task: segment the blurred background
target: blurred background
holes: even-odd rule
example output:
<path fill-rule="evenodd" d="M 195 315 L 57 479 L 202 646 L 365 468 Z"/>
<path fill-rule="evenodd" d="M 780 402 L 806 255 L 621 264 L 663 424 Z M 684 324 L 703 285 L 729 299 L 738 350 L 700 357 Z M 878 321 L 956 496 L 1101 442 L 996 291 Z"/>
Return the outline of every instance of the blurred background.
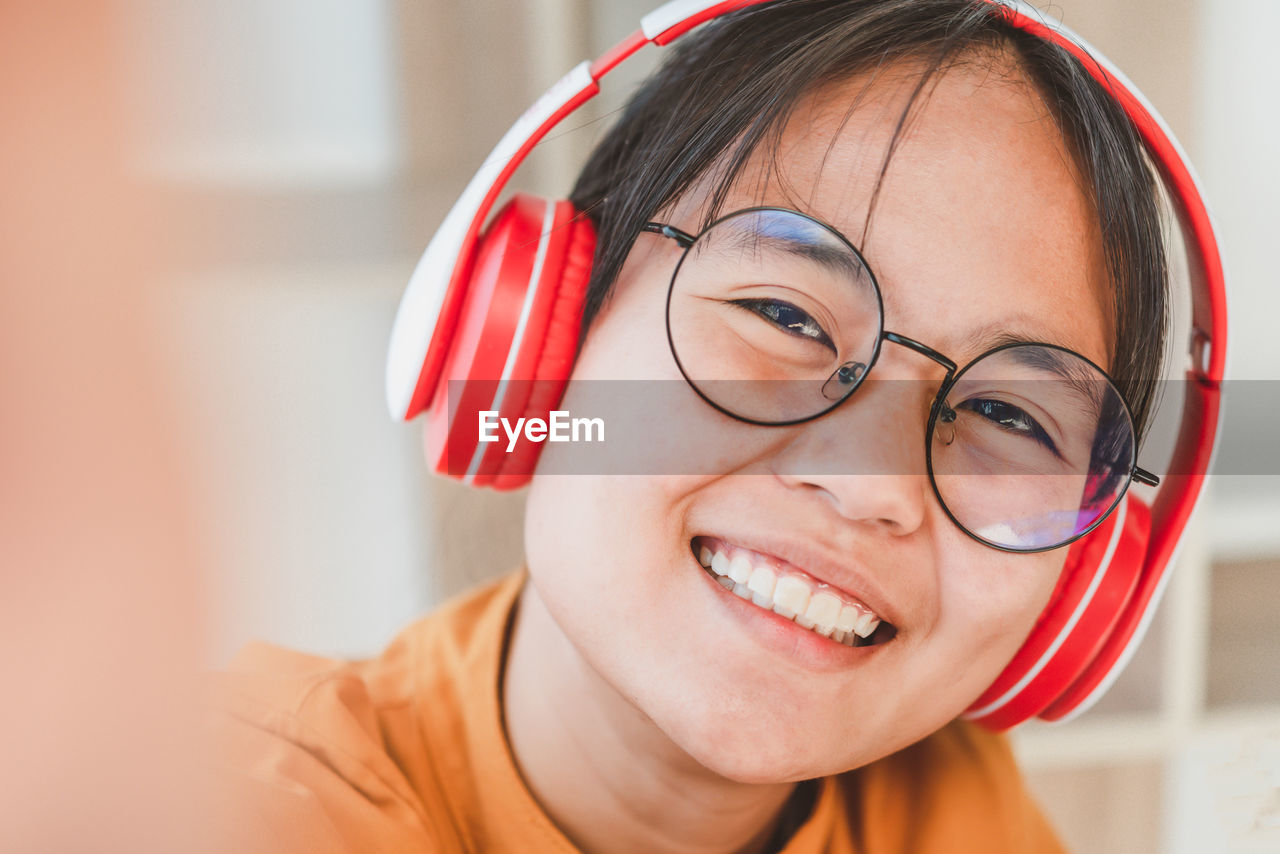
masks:
<path fill-rule="evenodd" d="M 478 493 L 426 475 L 417 428 L 390 421 L 383 400 L 382 369 L 391 317 L 419 252 L 486 152 L 531 101 L 564 72 L 630 33 L 656 0 L 52 0 L 38 4 L 4 1 L 0 79 L 5 107 L 0 354 L 5 602 L 0 674 L 27 700 L 0 713 L 0 731 L 18 735 L 0 792 L 31 808 L 0 823 L 0 850 L 73 850 L 77 831 L 58 824 L 48 792 L 132 762 L 136 787 L 127 802 L 98 797 L 101 822 L 129 840 L 138 791 L 164 799 L 166 766 L 129 742 L 130 733 L 157 747 L 182 738 L 167 710 L 195 695 L 190 666 L 215 667 L 254 637 L 339 657 L 370 655 L 439 600 L 519 564 L 523 497 Z M 1157 622 L 1123 679 L 1096 710 L 1065 726 L 1024 728 L 1015 741 L 1031 780 L 1065 839 L 1080 853 L 1280 851 L 1280 488 L 1275 477 L 1217 477 Z M 1160 110 L 1196 162 L 1219 227 L 1232 291 L 1232 376 L 1280 380 L 1280 292 L 1271 263 L 1280 210 L 1279 5 L 1271 0 L 1062 0 L 1042 6 L 1112 58 Z M 655 49 L 608 79 L 604 95 L 551 134 L 517 176 L 516 187 L 560 197 L 631 86 L 660 55 Z M 153 831 L 156 851 L 169 849 L 163 826 Z M 173 803 L 174 839 L 185 807 Z"/>

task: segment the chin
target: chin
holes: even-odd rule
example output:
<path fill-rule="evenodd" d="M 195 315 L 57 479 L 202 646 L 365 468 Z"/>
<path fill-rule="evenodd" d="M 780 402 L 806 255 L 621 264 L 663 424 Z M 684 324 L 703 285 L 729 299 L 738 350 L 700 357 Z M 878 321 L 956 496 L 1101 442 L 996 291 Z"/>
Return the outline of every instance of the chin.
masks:
<path fill-rule="evenodd" d="M 646 710 L 644 697 L 638 698 L 641 708 L 672 742 L 703 767 L 725 779 L 748 784 L 775 784 L 799 781 L 847 769 L 841 766 L 840 754 L 848 747 L 812 736 L 815 731 L 832 733 L 835 728 L 804 717 L 767 698 L 722 690 L 709 690 L 711 679 L 692 687 L 699 695 L 652 697 L 653 706 Z M 846 758 L 852 768 L 852 756 Z"/>
<path fill-rule="evenodd" d="M 815 768 L 801 748 L 783 743 L 769 744 L 767 738 L 763 743 L 753 739 L 729 739 L 727 744 L 723 738 L 695 738 L 686 743 L 678 742 L 683 749 L 701 765 L 719 776 L 738 783 L 762 785 L 796 782 L 830 773 L 827 769 Z"/>

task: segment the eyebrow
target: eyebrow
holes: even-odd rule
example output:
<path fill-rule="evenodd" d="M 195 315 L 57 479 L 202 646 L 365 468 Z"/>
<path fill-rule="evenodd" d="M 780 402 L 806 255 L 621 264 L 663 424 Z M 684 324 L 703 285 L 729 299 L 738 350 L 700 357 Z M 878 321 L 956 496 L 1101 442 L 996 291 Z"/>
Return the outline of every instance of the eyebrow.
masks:
<path fill-rule="evenodd" d="M 1076 352 L 1075 348 L 1059 339 L 1050 328 L 1041 324 L 1036 316 L 1020 312 L 1014 316 L 989 321 L 955 341 L 956 355 L 972 354 L 976 356 L 1004 346 L 1026 344 L 1040 344 Z"/>
<path fill-rule="evenodd" d="M 805 240 L 801 237 L 786 236 L 757 231 L 743 231 L 738 234 L 735 244 L 745 247 L 749 243 L 754 247 L 762 246 L 767 249 L 797 256 L 833 272 L 869 285 L 873 277 L 868 265 L 847 247 Z"/>
<path fill-rule="evenodd" d="M 1045 340 L 1046 336 L 1037 337 L 1010 331 L 1002 325 L 987 325 L 965 339 L 966 352 L 977 350 L 981 355 L 1001 347 L 1009 347 L 1008 354 L 1016 363 L 1030 368 L 1049 371 L 1059 377 L 1094 407 L 1095 412 L 1101 412 L 1104 402 L 1105 388 L 1103 374 L 1085 370 L 1083 364 L 1074 362 L 1063 350 L 1075 351 L 1062 345 Z M 1012 345 L 1046 345 L 1052 346 L 1036 348 Z"/>

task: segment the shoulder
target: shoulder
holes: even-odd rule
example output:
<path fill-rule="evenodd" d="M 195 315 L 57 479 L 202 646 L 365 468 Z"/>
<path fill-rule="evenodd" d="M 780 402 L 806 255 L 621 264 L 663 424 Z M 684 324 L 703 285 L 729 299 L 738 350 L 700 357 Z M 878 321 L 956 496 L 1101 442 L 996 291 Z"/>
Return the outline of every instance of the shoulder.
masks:
<path fill-rule="evenodd" d="M 434 850 L 422 802 L 384 748 L 378 709 L 356 665 L 306 655 L 262 644 L 247 646 L 228 669 L 215 677 L 207 720 L 212 756 L 215 793 L 226 812 L 222 822 L 236 847 L 245 850 L 336 852 L 354 850 L 391 850 L 391 841 Z"/>
<path fill-rule="evenodd" d="M 455 850 L 457 843 L 438 762 L 456 763 L 458 757 L 438 756 L 440 743 L 429 744 L 429 726 L 418 699 L 425 687 L 439 716 L 448 700 L 448 683 L 480 640 L 477 628 L 512 578 L 454 601 L 407 628 L 377 657 L 362 661 L 347 661 L 311 655 L 260 642 L 246 646 L 223 672 L 213 675 L 206 717 L 213 753 L 214 783 L 238 849 L 249 850 L 328 852 L 332 851 Z"/>
<path fill-rule="evenodd" d="M 1064 850 L 1026 787 L 1006 737 L 957 720 L 922 741 L 845 776 L 850 810 L 856 817 L 869 851 L 962 854 L 1000 854 L 1061 854 Z"/>

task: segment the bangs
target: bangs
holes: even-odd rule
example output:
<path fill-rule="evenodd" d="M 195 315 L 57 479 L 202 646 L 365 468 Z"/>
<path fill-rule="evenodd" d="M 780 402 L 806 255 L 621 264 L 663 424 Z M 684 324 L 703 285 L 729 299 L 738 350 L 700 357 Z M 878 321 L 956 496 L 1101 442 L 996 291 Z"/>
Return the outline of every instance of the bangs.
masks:
<path fill-rule="evenodd" d="M 1154 176 L 1134 128 L 1107 90 L 1065 49 L 1011 26 L 999 6 L 980 0 L 784 0 L 736 12 L 708 23 L 676 44 L 665 62 L 632 97 L 619 120 L 593 152 L 570 198 L 596 224 L 599 237 L 582 320 L 584 334 L 606 300 L 643 224 L 695 191 L 706 195 L 700 223 L 704 228 L 721 215 L 732 192 L 760 195 L 780 170 L 782 135 L 803 99 L 827 86 L 864 76 L 866 83 L 844 108 L 841 129 L 863 105 L 866 91 L 889 75 L 902 75 L 911 87 L 881 158 L 862 237 L 870 225 L 884 179 L 896 151 L 942 73 L 960 64 L 976 64 L 1026 82 L 1039 96 L 1053 118 L 1080 175 L 1084 191 L 1098 218 L 1112 290 L 1115 325 L 1111 374 L 1133 412 L 1140 434 L 1148 419 L 1162 363 L 1168 324 L 1167 266 Z M 744 186 L 747 163 L 760 163 L 752 186 Z"/>

